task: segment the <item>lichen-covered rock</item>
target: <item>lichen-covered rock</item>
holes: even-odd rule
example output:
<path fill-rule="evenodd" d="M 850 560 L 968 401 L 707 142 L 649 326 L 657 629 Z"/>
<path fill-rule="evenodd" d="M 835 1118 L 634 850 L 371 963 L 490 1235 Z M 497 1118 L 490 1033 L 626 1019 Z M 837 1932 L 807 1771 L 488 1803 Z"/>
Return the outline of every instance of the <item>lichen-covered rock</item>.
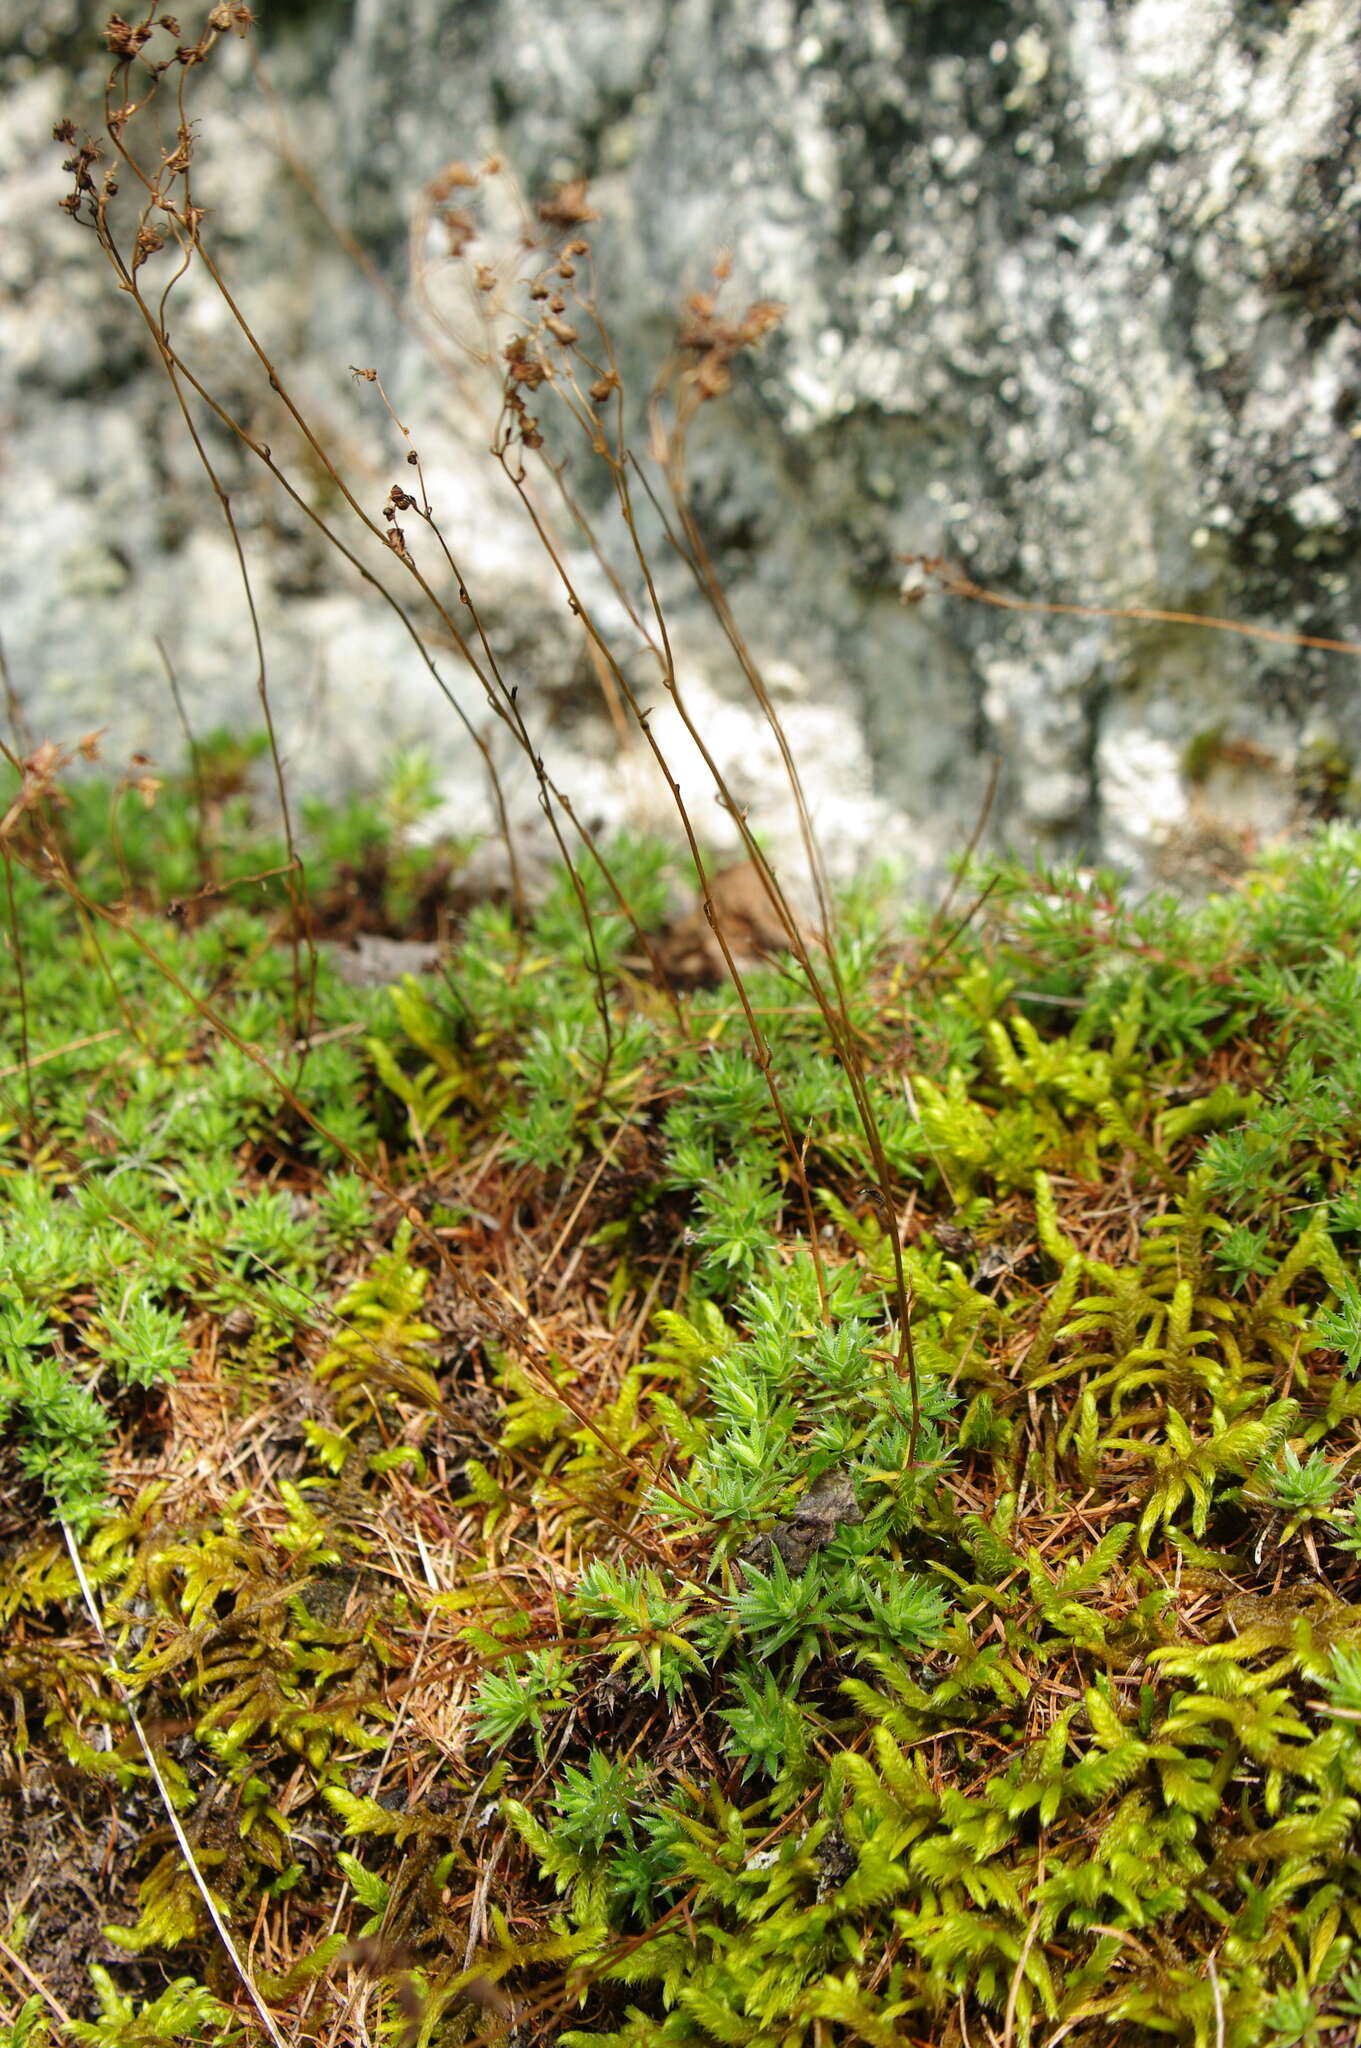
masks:
<path fill-rule="evenodd" d="M 784 326 L 695 435 L 690 472 L 703 527 L 754 652 L 775 674 L 820 826 L 841 858 L 892 845 L 932 862 L 963 842 L 998 755 L 993 831 L 1013 843 L 1114 858 L 1146 874 L 1222 870 L 1253 834 L 1290 824 L 1304 803 L 1344 802 L 1361 723 L 1353 657 L 1179 624 L 1008 611 L 939 595 L 902 607 L 900 554 L 946 555 L 977 582 L 1024 600 L 1193 612 L 1327 638 L 1361 637 L 1356 551 L 1361 387 L 1355 320 L 1361 257 L 1359 0 L 975 0 L 564 0 L 549 16 L 525 0 L 307 6 L 267 13 L 259 37 L 278 103 L 262 99 L 238 45 L 201 88 L 202 190 L 216 244 L 275 359 L 377 512 L 402 449 L 352 364 L 377 364 L 397 412 L 416 432 L 441 506 L 563 781 L 590 818 L 660 817 L 667 795 L 597 707 L 579 630 L 485 454 L 486 421 L 413 336 L 407 231 L 423 186 L 447 159 L 500 151 L 528 189 L 578 174 L 590 178 L 607 309 L 625 368 L 641 388 L 667 350 L 676 303 L 729 247 L 737 290 L 786 302 Z M 0 3 L 8 108 L 0 144 L 0 337 L 8 451 L 0 572 L 6 653 L 31 723 L 45 732 L 111 725 L 110 746 L 172 749 L 161 642 L 196 721 L 250 720 L 258 679 L 229 537 L 126 303 L 56 203 L 63 184 L 49 129 L 63 112 L 92 121 L 104 64 L 72 6 Z M 305 520 L 224 439 L 209 437 L 244 533 L 267 636 L 270 685 L 295 776 L 331 784 L 372 770 L 376 744 L 432 735 L 465 816 L 480 802 L 476 756 L 395 617 L 347 579 Z M 757 825 L 792 833 L 774 751 L 735 668 L 678 569 L 666 569 L 684 674 Z M 209 299 L 189 292 L 179 321 L 210 377 L 247 389 L 241 352 Z M 387 300 L 329 235 L 290 155 L 394 290 Z M 732 841 L 732 824 L 690 772 L 704 830 Z M 445 677 L 478 725 L 479 693 L 450 656 Z M 516 774 L 516 814 L 534 813 L 533 775 Z"/>

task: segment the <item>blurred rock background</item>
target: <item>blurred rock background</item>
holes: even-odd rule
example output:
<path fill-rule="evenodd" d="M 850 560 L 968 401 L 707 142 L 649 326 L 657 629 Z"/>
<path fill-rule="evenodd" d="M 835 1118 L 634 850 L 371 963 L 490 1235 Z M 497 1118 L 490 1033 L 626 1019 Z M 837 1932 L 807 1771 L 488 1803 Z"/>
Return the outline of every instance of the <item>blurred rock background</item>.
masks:
<path fill-rule="evenodd" d="M 1351 803 L 1361 740 L 1361 671 L 1353 657 L 1184 627 L 1001 611 L 938 596 L 903 607 L 901 553 L 944 554 L 978 582 L 1023 599 L 1196 611 L 1316 636 L 1360 638 L 1361 0 L 554 0 L 262 0 L 257 30 L 196 81 L 201 193 L 216 251 L 250 319 L 376 515 L 405 447 L 353 365 L 374 366 L 414 441 L 535 730 L 588 818 L 660 820 L 666 795 L 605 717 L 580 630 L 486 452 L 489 412 L 422 342 L 410 233 L 424 187 L 447 161 L 501 153 L 527 192 L 589 178 L 606 311 L 627 376 L 641 395 L 670 347 L 679 303 L 730 249 L 734 295 L 785 301 L 785 322 L 696 429 L 695 507 L 735 608 L 787 720 L 827 848 L 839 868 L 896 849 L 927 871 L 967 839 L 996 757 L 993 842 L 1118 862 L 1143 878 L 1219 876 L 1258 838 Z M 107 727 L 106 758 L 181 752 L 161 651 L 173 663 L 191 725 L 259 723 L 250 627 L 224 525 L 136 319 L 93 242 L 63 214 L 57 119 L 96 129 L 108 65 L 100 10 L 76 0 L 0 1 L 5 116 L 0 128 L 0 629 L 13 688 L 38 738 Z M 334 788 L 373 776 L 394 746 L 430 742 L 458 824 L 486 817 L 475 756 L 394 617 L 366 593 L 221 434 L 210 437 L 247 540 L 288 768 L 299 787 Z M 678 564 L 665 563 L 665 588 L 691 697 L 754 820 L 782 846 L 790 825 L 773 742 Z M 177 313 L 177 339 L 297 465 L 217 302 L 193 290 Z M 534 816 L 533 776 L 511 767 L 516 813 Z M 444 668 L 476 724 L 485 716 L 451 655 Z M 372 266 L 359 269 L 324 220 L 317 198 Z M 430 294 L 442 291 L 439 253 L 420 246 Z M 731 824 L 711 805 L 702 815 L 720 843 Z M 320 503 L 333 486 L 299 468 Z"/>

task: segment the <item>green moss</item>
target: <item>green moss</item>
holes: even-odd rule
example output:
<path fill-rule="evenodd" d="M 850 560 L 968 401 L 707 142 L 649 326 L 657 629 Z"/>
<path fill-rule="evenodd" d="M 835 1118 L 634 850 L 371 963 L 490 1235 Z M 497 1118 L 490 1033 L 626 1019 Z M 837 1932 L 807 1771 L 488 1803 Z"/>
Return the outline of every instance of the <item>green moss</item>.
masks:
<path fill-rule="evenodd" d="M 1358 1308 L 1357 838 L 1334 827 L 1193 914 L 1166 900 L 1126 906 L 1105 877 L 995 875 L 986 913 L 923 973 L 931 938 L 858 906 L 840 960 L 900 1197 L 894 1223 L 866 1196 L 867 1142 L 827 1015 L 777 971 L 753 974 L 750 994 L 816 1198 L 814 1240 L 738 1000 L 724 989 L 663 1001 L 602 889 L 594 950 L 574 939 L 575 894 L 559 885 L 525 931 L 497 908 L 473 911 L 443 972 L 366 994 L 316 965 L 316 1053 L 298 1062 L 285 912 L 222 906 L 193 928 L 138 910 L 179 867 L 183 792 L 170 794 L 164 860 L 149 826 L 137 890 L 102 928 L 15 865 L 25 1004 L 7 967 L 0 1416 L 28 1518 L 0 1572 L 9 1754 L 96 1802 L 128 1847 L 108 1943 L 174 1977 L 154 1998 L 124 1992 L 107 1962 L 80 2039 L 232 2038 L 236 2022 L 200 1882 L 242 1939 L 269 1928 L 268 1998 L 325 1996 L 342 1954 L 369 1958 L 385 2028 L 453 2042 L 538 1999 L 573 2043 L 894 2041 L 939 2036 L 962 2008 L 978 2038 L 1281 2043 L 1356 2005 L 1361 1886 L 1350 1847 L 1361 1796 L 1361 1506 L 1356 1496 Z M 665 921 L 667 856 L 633 845 L 618 860 L 651 928 Z M 197 1861 L 196 1879 L 157 1806 L 130 1712 L 137 1712 Z M 121 1675 L 109 1673 L 53 1514 L 73 1528 Z M 901 1363 L 890 1227 L 902 1236 L 916 1357 L 916 1396 Z M 50 2010 L 26 2005 L 9 2037 L 46 2044 Z"/>

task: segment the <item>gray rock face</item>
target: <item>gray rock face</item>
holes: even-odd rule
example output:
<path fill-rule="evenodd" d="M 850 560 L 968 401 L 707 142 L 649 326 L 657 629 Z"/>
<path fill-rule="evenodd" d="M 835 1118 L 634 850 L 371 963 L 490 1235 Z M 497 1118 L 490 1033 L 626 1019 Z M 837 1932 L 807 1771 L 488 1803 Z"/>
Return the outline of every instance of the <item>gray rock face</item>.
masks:
<path fill-rule="evenodd" d="M 997 757 L 992 835 L 1020 849 L 1108 857 L 1147 877 L 1231 866 L 1250 840 L 1298 821 L 1310 791 L 1338 800 L 1361 748 L 1355 657 L 1171 622 L 1007 610 L 937 595 L 903 606 L 901 554 L 945 555 L 976 582 L 1023 601 L 1209 614 L 1315 638 L 1361 639 L 1357 279 L 1361 272 L 1361 0 L 668 0 L 422 0 L 293 5 L 266 14 L 257 39 L 277 104 L 251 82 L 245 45 L 224 45 L 198 87 L 201 189 L 214 247 L 285 380 L 375 516 L 407 445 L 351 364 L 373 366 L 420 449 L 437 508 L 545 756 L 588 819 L 661 821 L 668 800 L 641 747 L 622 747 L 602 709 L 582 633 L 504 481 L 487 458 L 488 392 L 419 338 L 431 306 L 454 320 L 452 285 L 429 237 L 409 237 L 426 183 L 448 159 L 501 154 L 525 188 L 589 177 L 605 310 L 627 379 L 640 394 L 670 346 L 678 302 L 731 250 L 732 295 L 783 300 L 784 324 L 695 428 L 690 465 L 696 510 L 738 618 L 787 721 L 828 850 L 840 867 L 887 847 L 928 868 L 964 841 Z M 0 633 L 31 727 L 60 737 L 107 725 L 109 752 L 177 750 L 160 649 L 173 662 L 193 724 L 257 722 L 255 661 L 238 573 L 220 514 L 135 319 L 92 245 L 61 213 L 56 118 L 91 124 L 104 69 L 75 2 L 0 0 L 7 106 L 0 142 L 0 384 L 8 485 L 0 505 Z M 354 579 L 240 449 L 210 427 L 207 441 L 244 533 L 289 771 L 305 787 L 371 776 L 394 744 L 431 743 L 461 822 L 487 822 L 476 751 L 395 615 Z M 783 848 L 794 829 L 773 739 L 694 589 L 662 544 L 658 559 L 689 701 L 753 820 Z M 304 498 L 337 518 L 334 486 L 280 416 L 211 296 L 183 289 L 175 336 L 286 462 Z M 389 290 L 354 268 L 278 147 L 282 137 Z M 733 825 L 676 742 L 705 836 L 731 844 Z M 436 643 L 436 663 L 473 728 L 490 725 L 475 681 Z M 537 785 L 493 731 L 517 817 L 536 814 Z M 579 547 L 569 553 L 589 602 L 617 620 L 601 568 Z"/>

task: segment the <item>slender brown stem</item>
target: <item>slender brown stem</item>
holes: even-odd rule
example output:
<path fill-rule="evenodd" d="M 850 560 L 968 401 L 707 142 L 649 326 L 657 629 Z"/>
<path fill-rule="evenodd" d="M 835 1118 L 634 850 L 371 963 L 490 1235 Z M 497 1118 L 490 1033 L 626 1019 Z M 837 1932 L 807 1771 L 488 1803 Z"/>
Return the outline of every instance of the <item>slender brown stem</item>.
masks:
<path fill-rule="evenodd" d="M 18 1017 L 20 1040 L 20 1055 L 24 1080 L 28 1122 L 27 1138 L 31 1144 L 36 1128 L 36 1113 L 33 1089 L 28 991 L 24 951 L 18 917 L 14 886 L 13 861 L 9 841 L 6 837 L 2 843 L 5 871 L 7 911 L 18 992 Z"/>

